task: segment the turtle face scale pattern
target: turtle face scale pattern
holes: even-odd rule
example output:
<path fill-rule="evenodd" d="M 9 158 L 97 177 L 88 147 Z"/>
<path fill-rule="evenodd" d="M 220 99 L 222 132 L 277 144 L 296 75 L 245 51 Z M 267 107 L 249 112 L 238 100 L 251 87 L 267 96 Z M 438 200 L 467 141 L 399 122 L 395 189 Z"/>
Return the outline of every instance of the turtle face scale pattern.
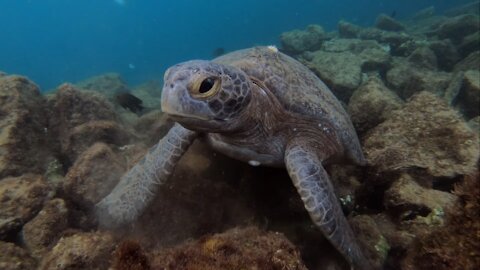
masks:
<path fill-rule="evenodd" d="M 323 167 L 325 163 L 347 158 L 360 165 L 365 162 L 358 139 L 347 113 L 325 84 L 302 64 L 270 47 L 256 47 L 226 54 L 212 61 L 193 60 L 176 65 L 167 70 L 161 100 L 162 110 L 177 122 L 159 143 L 151 148 L 142 160 L 125 174 L 111 193 L 96 205 L 96 213 L 101 226 L 114 227 L 133 222 L 152 201 L 159 186 L 171 176 L 178 161 L 197 137 L 201 134 L 214 149 L 228 156 L 256 165 L 285 167 L 313 222 L 330 242 L 355 269 L 373 269 L 364 255 L 344 215 L 327 173 Z"/>
<path fill-rule="evenodd" d="M 175 65 L 166 71 L 164 81 L 165 81 L 162 96 L 162 110 L 173 118 L 185 125 L 193 129 L 209 131 L 209 132 L 225 130 L 229 125 L 228 123 L 232 121 L 245 109 L 251 100 L 250 81 L 245 73 L 238 69 L 206 61 L 195 60 Z"/>

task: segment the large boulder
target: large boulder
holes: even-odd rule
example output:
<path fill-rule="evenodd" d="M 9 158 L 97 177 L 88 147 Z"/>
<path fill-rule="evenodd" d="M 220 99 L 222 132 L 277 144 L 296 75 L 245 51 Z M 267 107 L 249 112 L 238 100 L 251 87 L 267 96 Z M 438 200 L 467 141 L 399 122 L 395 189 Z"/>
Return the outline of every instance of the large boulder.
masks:
<path fill-rule="evenodd" d="M 372 128 L 384 121 L 390 116 L 393 111 L 402 107 L 403 102 L 394 92 L 387 88 L 379 78 L 371 75 L 368 80 L 357 89 L 353 93 L 348 104 L 348 111 L 351 116 L 351 119 L 357 132 L 361 135 Z"/>
<path fill-rule="evenodd" d="M 43 270 L 47 270 L 54 269 L 58 270 L 77 269 L 86 269 L 99 270 L 108 268 L 110 255 L 115 247 L 113 236 L 109 233 L 103 232 L 85 232 L 63 237 L 62 237 L 52 249 L 43 258 L 38 269 Z"/>
<path fill-rule="evenodd" d="M 64 200 L 58 198 L 46 202 L 42 210 L 34 218 L 24 225 L 22 233 L 25 245 L 34 257 L 40 260 L 52 245 L 53 246 L 60 237 L 61 233 L 68 227 L 68 210 L 64 201 Z"/>
<path fill-rule="evenodd" d="M 282 33 L 280 37 L 282 48 L 285 52 L 293 54 L 298 54 L 302 53 L 306 51 L 312 51 L 316 50 L 320 48 L 322 43 L 326 38 L 325 32 L 321 26 L 317 25 L 310 25 L 304 30 L 295 30 L 288 32 Z"/>
<path fill-rule="evenodd" d="M 431 175 L 439 177 L 453 177 L 457 175 L 469 174 L 475 171 L 480 153 L 479 142 L 477 136 L 467 125 L 460 115 L 443 100 L 428 92 L 421 92 L 411 98 L 403 108 L 394 112 L 387 120 L 376 127 L 369 133 L 364 142 L 364 150 L 369 164 L 384 172 L 389 171 L 399 171 L 416 168 L 422 168 Z"/>
<path fill-rule="evenodd" d="M 12 237 L 11 233 L 15 233 L 22 228 L 22 226 L 34 217 L 41 210 L 44 203 L 51 194 L 48 186 L 44 179 L 41 175 L 26 174 L 19 177 L 7 177 L 0 181 L 0 200 L 1 204 L 0 211 L 0 239 L 4 239 L 8 237 Z"/>
<path fill-rule="evenodd" d="M 16 245 L 12 243 L 0 241 L 0 269 L 7 270 L 31 270 L 36 269 L 36 261 L 29 255 L 27 251 Z"/>
<path fill-rule="evenodd" d="M 390 57 L 386 48 L 374 41 L 364 41 L 353 39 L 335 39 L 324 43 L 322 49 L 312 53 L 312 59 L 304 63 L 324 81 L 341 100 L 347 103 L 353 91 L 359 87 L 362 82 L 362 73 L 372 71 L 383 71 L 387 69 L 389 65 Z"/>
<path fill-rule="evenodd" d="M 106 100 L 103 96 L 97 93 L 88 91 L 81 91 L 69 84 L 65 84 L 60 86 L 57 92 L 49 98 L 50 116 L 49 129 L 52 135 L 58 138 L 59 150 L 62 155 L 69 158 L 69 162 L 73 162 L 78 155 L 85 149 L 95 142 L 100 141 L 111 144 L 123 145 L 128 143 L 131 133 L 126 131 L 118 122 L 118 118 L 111 103 Z"/>
<path fill-rule="evenodd" d="M 213 270 L 228 269 L 290 269 L 300 270 L 307 269 L 303 262 L 298 250 L 286 237 L 279 233 L 262 231 L 254 227 L 249 227 L 242 229 L 235 228 L 222 233 L 204 237 L 196 241 L 185 244 L 174 248 L 161 250 L 154 253 L 152 257 L 151 267 L 155 269 L 209 269 Z"/>
<path fill-rule="evenodd" d="M 449 19 L 444 22 L 437 30 L 437 35 L 441 38 L 447 38 L 451 39 L 454 43 L 458 44 L 462 42 L 465 37 L 480 30 L 480 19 L 478 15 L 468 14 L 460 15 Z"/>
<path fill-rule="evenodd" d="M 125 159 L 116 153 L 107 145 L 103 143 L 96 143 L 83 152 L 68 171 L 65 177 L 63 187 L 70 200 L 85 208 L 90 209 L 98 202 L 110 192 L 112 188 L 116 185 L 126 169 Z"/>
<path fill-rule="evenodd" d="M 434 93 L 439 96 L 443 96 L 449 85 L 452 75 L 449 73 L 441 71 L 435 71 L 417 66 L 416 64 L 412 63 L 413 59 L 411 57 L 408 61 L 406 58 L 396 57 L 392 62 L 392 67 L 386 72 L 386 82 L 388 86 L 404 99 L 406 99 L 418 92 L 427 91 Z"/>
<path fill-rule="evenodd" d="M 375 27 L 376 27 L 383 30 L 390 31 L 401 31 L 405 29 L 405 28 L 401 23 L 397 21 L 393 18 L 385 14 L 380 14 L 377 18 L 375 23 Z"/>
<path fill-rule="evenodd" d="M 45 100 L 41 95 L 37 86 L 26 78 L 18 76 L 9 76 L 5 75 L 0 77 L 0 179 L 7 176 L 18 176 L 24 173 L 42 173 L 50 159 L 51 154 L 49 148 L 51 137 L 48 128 L 47 116 L 45 112 Z"/>
<path fill-rule="evenodd" d="M 86 90 L 94 91 L 99 93 L 112 100 L 117 93 L 122 93 L 129 92 L 129 89 L 127 85 L 120 75 L 116 73 L 107 73 L 101 75 L 95 76 L 79 82 L 75 84 L 78 88 Z"/>

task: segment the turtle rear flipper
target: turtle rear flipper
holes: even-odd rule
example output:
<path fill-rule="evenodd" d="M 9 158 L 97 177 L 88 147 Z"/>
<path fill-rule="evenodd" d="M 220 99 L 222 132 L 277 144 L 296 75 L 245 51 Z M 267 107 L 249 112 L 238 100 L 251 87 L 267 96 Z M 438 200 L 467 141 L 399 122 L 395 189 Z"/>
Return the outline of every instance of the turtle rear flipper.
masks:
<path fill-rule="evenodd" d="M 103 199 L 96 205 L 95 210 L 100 227 L 112 228 L 120 226 L 134 221 L 143 211 L 153 199 L 159 186 L 167 180 L 173 172 L 178 161 L 195 139 L 197 133 L 184 128 L 180 124 L 175 124 L 165 136 L 155 146 L 151 147 L 145 157 L 141 160 L 125 174 L 122 177 L 116 187 L 112 190 L 110 194 Z"/>
<path fill-rule="evenodd" d="M 315 225 L 321 230 L 324 235 L 341 254 L 357 269 L 365 270 L 372 269 L 360 249 L 356 241 L 353 233 L 343 213 L 340 205 L 335 195 L 334 190 L 327 173 L 324 169 L 320 160 L 314 152 L 306 146 L 298 145 L 289 145 L 286 150 L 285 155 L 285 164 L 293 183 L 301 197 L 306 209 Z"/>

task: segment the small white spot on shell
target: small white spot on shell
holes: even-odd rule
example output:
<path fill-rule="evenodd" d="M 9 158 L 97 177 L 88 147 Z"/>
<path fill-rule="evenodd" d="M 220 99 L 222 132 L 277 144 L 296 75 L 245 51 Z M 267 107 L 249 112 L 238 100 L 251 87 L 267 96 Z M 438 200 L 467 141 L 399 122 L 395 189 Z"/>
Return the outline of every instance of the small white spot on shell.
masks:
<path fill-rule="evenodd" d="M 258 161 L 254 160 L 251 160 L 247 162 L 252 166 L 259 166 L 261 163 Z"/>
<path fill-rule="evenodd" d="M 318 127 L 322 127 L 322 124 L 320 123 L 319 122 Z"/>
<path fill-rule="evenodd" d="M 277 53 L 278 52 L 278 48 L 274 45 L 270 45 L 266 47 L 273 52 Z"/>
<path fill-rule="evenodd" d="M 296 130 L 297 132 L 297 128 L 293 128 L 294 133 Z"/>

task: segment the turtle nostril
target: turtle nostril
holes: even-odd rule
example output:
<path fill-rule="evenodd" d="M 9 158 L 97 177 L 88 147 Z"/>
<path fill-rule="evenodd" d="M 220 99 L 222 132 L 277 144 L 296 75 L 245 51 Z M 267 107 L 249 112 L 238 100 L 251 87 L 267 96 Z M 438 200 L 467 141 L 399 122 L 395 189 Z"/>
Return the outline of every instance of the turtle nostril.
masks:
<path fill-rule="evenodd" d="M 205 93 L 212 89 L 213 86 L 215 82 L 215 79 L 211 77 L 204 79 L 201 84 L 199 88 L 199 93 Z"/>

